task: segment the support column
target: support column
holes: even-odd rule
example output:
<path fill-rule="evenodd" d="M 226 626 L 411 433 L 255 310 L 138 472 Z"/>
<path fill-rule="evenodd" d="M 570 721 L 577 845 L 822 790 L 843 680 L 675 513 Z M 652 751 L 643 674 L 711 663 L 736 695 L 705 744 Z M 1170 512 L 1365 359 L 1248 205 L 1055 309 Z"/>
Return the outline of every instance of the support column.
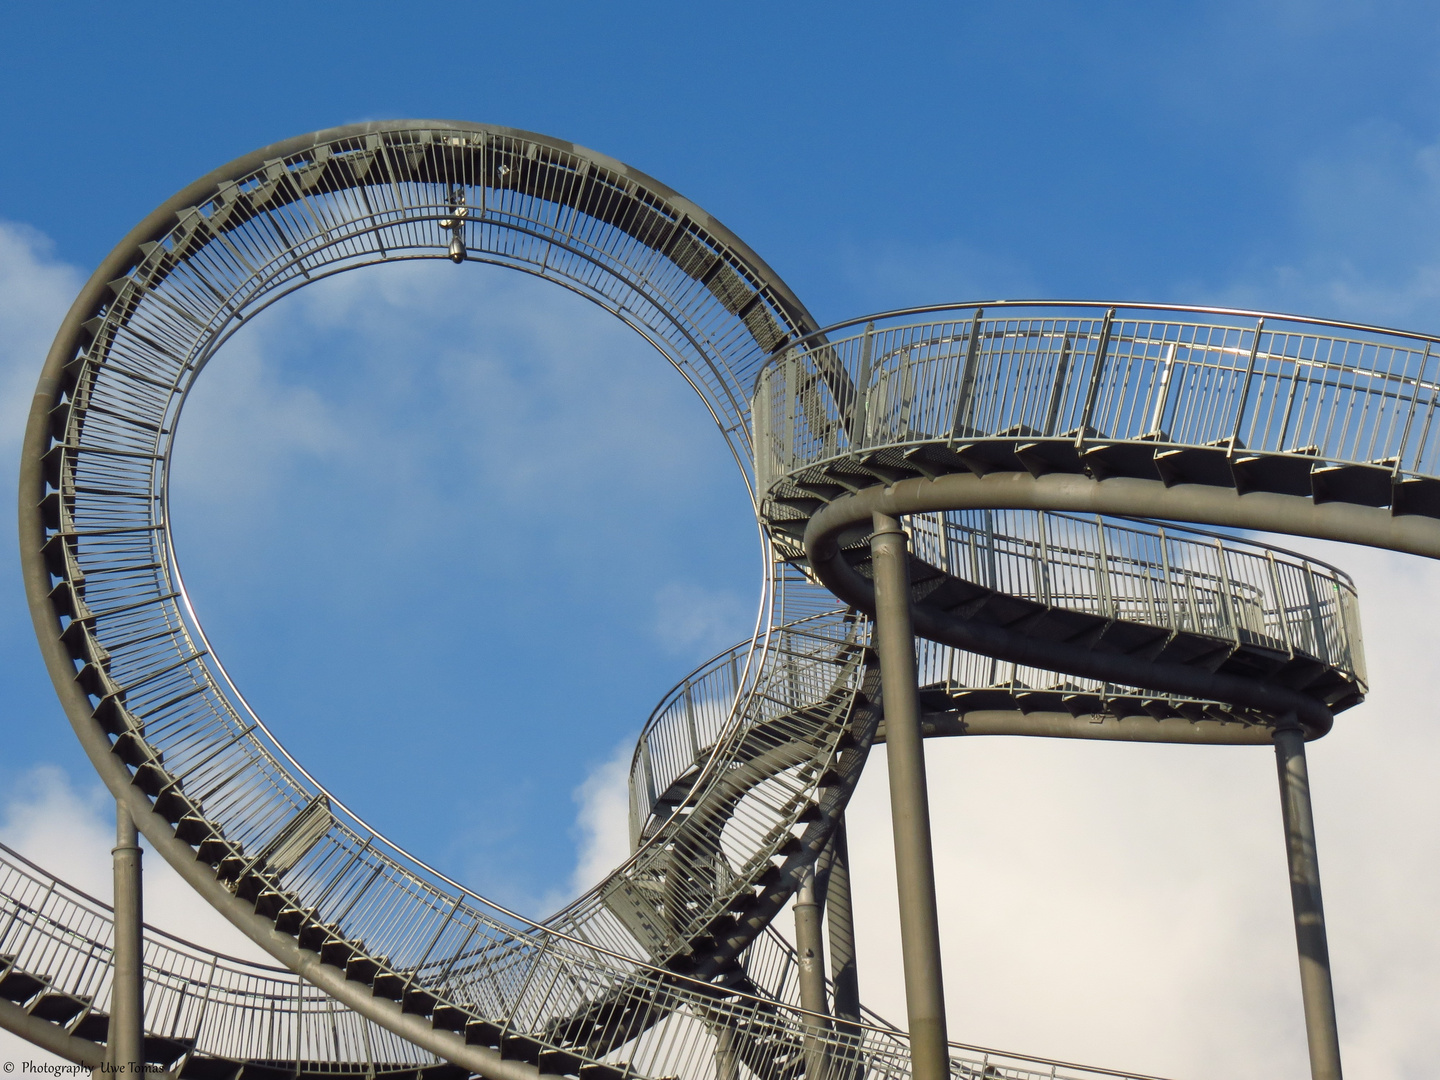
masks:
<path fill-rule="evenodd" d="M 855 948 L 854 927 L 846 826 L 843 817 L 837 826 L 827 853 L 828 870 L 824 889 L 833 994 L 832 1013 L 838 1020 L 860 1022 L 860 1003 Z"/>
<path fill-rule="evenodd" d="M 716 1080 L 740 1080 L 739 1059 L 735 1044 L 735 1030 L 727 1017 L 716 1033 L 716 1047 L 715 1051 L 716 1067 Z"/>
<path fill-rule="evenodd" d="M 805 872 L 795 898 L 794 909 L 799 989 L 802 1008 L 811 1013 L 828 1015 L 824 955 L 821 928 L 821 911 L 816 892 L 816 873 L 814 865 Z M 807 1019 L 805 1028 L 812 1033 L 805 1038 L 806 1077 L 810 1080 L 817 1080 L 825 1075 L 825 1048 L 823 1038 L 818 1037 L 825 1027 L 823 1021 Z"/>
<path fill-rule="evenodd" d="M 802 1008 L 814 1013 L 828 1014 L 828 1004 L 826 998 L 826 978 L 821 928 L 821 913 L 816 894 L 816 874 L 813 866 L 804 875 L 794 903 L 794 908 L 799 988 Z"/>
<path fill-rule="evenodd" d="M 876 608 L 876 642 L 881 664 L 882 692 L 899 899 L 901 939 L 914 1080 L 948 1080 L 949 1064 L 930 821 L 911 614 L 906 537 L 897 519 L 875 512 L 871 549 Z"/>
<path fill-rule="evenodd" d="M 107 1047 L 109 1060 L 118 1072 L 137 1077 L 144 1072 L 143 1023 L 143 958 L 141 852 L 136 828 L 128 809 L 117 802 L 117 842 L 112 852 L 114 880 L 113 908 L 114 912 L 112 985 Z"/>
<path fill-rule="evenodd" d="M 1276 729 L 1274 736 L 1299 961 L 1302 995 L 1313 1080 L 1341 1080 L 1342 1074 L 1327 939 L 1324 918 L 1304 737 L 1298 725 Z"/>

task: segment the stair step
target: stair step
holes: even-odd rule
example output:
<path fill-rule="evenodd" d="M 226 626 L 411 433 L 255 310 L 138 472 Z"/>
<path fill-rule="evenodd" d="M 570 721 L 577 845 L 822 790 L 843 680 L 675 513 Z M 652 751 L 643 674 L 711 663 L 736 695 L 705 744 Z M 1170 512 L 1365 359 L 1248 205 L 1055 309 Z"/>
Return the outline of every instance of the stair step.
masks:
<path fill-rule="evenodd" d="M 352 949 L 344 965 L 346 978 L 368 984 L 375 981 L 383 966 L 379 960 L 356 952 Z M 327 944 L 326 950 L 331 950 L 332 945 Z M 322 958 L 325 954 L 325 950 L 322 950 Z"/>
<path fill-rule="evenodd" d="M 472 1020 L 466 1024 L 464 1031 L 467 1044 L 499 1048 L 502 1028 L 491 1022 L 483 1020 Z"/>
<path fill-rule="evenodd" d="M 502 1036 L 500 1048 L 502 1058 L 522 1061 L 532 1064 L 536 1064 L 544 1047 L 534 1039 L 526 1035 L 513 1033 Z"/>
<path fill-rule="evenodd" d="M 191 1057 L 186 1061 L 179 1074 L 179 1080 L 237 1080 L 242 1066 L 237 1062 L 222 1058 L 204 1057 Z"/>
<path fill-rule="evenodd" d="M 48 992 L 40 995 L 29 1009 L 31 1015 L 50 1022 L 62 1025 L 67 1024 L 86 1009 L 89 1002 L 64 993 Z"/>
<path fill-rule="evenodd" d="M 84 1015 L 74 1026 L 71 1030 L 71 1034 L 79 1038 L 98 1043 L 106 1043 L 108 1038 L 109 1014 L 93 1010 Z"/>
<path fill-rule="evenodd" d="M 165 1037 L 146 1035 L 143 1040 L 144 1055 L 147 1063 L 161 1065 L 168 1068 L 181 1057 L 193 1049 L 194 1044 L 193 1040 L 181 1040 Z"/>
<path fill-rule="evenodd" d="M 432 1011 L 431 1018 L 433 1028 L 460 1033 L 466 1031 L 466 1025 L 473 1019 L 467 1012 L 453 1005 L 440 1005 Z"/>
<path fill-rule="evenodd" d="M 387 971 L 376 972 L 371 981 L 372 989 L 375 996 L 395 1001 L 401 1001 L 409 977 L 398 973 Z"/>
<path fill-rule="evenodd" d="M 544 1049 L 539 1053 L 537 1065 L 541 1073 L 556 1075 L 577 1075 L 584 1062 L 582 1058 L 570 1051 L 551 1049 Z"/>
<path fill-rule="evenodd" d="M 27 972 L 13 968 L 0 977 L 0 996 L 17 1004 L 25 1004 L 47 985 L 43 980 Z"/>

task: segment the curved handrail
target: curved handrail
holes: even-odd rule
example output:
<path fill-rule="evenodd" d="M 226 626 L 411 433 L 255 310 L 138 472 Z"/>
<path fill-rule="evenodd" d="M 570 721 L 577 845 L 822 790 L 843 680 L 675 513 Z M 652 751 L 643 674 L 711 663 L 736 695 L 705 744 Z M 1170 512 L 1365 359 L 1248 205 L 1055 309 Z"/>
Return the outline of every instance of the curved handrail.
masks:
<path fill-rule="evenodd" d="M 1379 467 L 1397 477 L 1433 477 L 1440 469 L 1440 428 L 1429 422 L 1440 393 L 1440 339 L 1401 331 L 1278 314 L 1213 308 L 1077 302 L 1016 301 L 910 309 L 831 327 L 776 351 L 757 378 L 757 399 L 772 403 L 756 417 L 769 445 L 757 460 L 764 489 L 782 474 L 838 454 L 939 443 L 950 449 L 978 440 L 1069 440 L 1080 448 L 1114 442 L 1297 455 L 1336 464 Z M 786 365 L 799 363 L 810 378 L 789 414 L 775 409 L 796 395 L 781 388 Z M 837 403 L 820 374 L 839 364 L 860 391 Z M 792 442 L 785 443 L 785 417 L 793 417 Z M 869 329 L 840 337 L 863 321 Z M 1216 315 L 1208 322 L 1190 315 Z"/>
<path fill-rule="evenodd" d="M 214 1065 L 308 1064 L 310 1070 L 347 1066 L 373 1072 L 451 1070 L 449 1065 L 331 1000 L 290 971 L 205 949 L 147 923 L 143 961 L 147 1042 L 155 1063 L 188 1075 L 199 1057 Z M 110 906 L 57 878 L 0 843 L 0 977 L 7 980 L 5 998 L 16 998 L 34 1022 L 51 1024 L 71 1038 L 93 1044 L 106 1042 L 111 982 L 113 914 Z M 33 1025 L 16 1025 L 20 1035 L 34 1034 Z"/>

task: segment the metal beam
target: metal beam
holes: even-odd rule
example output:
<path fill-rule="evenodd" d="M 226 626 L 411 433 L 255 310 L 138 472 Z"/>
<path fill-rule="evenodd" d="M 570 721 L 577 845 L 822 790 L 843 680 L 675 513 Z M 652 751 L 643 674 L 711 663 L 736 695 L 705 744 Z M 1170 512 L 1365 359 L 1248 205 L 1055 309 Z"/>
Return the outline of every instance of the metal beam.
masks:
<path fill-rule="evenodd" d="M 806 1077 L 812 1080 L 818 1080 L 827 1074 L 825 1034 L 829 1024 L 818 1017 L 828 1015 L 824 953 L 821 931 L 821 908 L 817 898 L 815 869 L 813 864 L 803 875 L 794 903 L 794 911 L 799 989 L 802 1009 L 817 1016 L 803 1017 L 805 1034 L 804 1045 Z"/>
<path fill-rule="evenodd" d="M 1326 928 L 1324 918 L 1304 736 L 1293 722 L 1277 730 L 1274 737 L 1294 920 L 1296 933 L 1304 1011 L 1313 1080 L 1341 1080 L 1342 1074 Z"/>
<path fill-rule="evenodd" d="M 883 705 L 888 735 L 887 753 L 899 901 L 901 940 L 912 1058 L 912 1076 L 917 1080 L 947 1080 L 950 1073 L 927 785 L 921 727 L 907 554 L 907 539 L 896 517 L 875 513 L 871 546 L 875 585 L 877 650 L 880 657 Z"/>
<path fill-rule="evenodd" d="M 1414 515 L 1394 516 L 1390 510 L 1339 502 L 1316 504 L 1312 498 L 1258 491 L 1239 494 L 1232 488 L 1189 483 L 1167 486 L 1160 481 L 1120 477 L 1096 480 L 1082 474 L 1050 473 L 1037 477 L 1027 473 L 1003 472 L 977 476 L 959 473 L 874 486 L 838 498 L 811 516 L 805 531 L 805 547 L 812 556 L 827 557 L 838 532 L 869 521 L 875 512 L 892 515 L 963 509 L 1018 509 L 1085 512 L 1183 521 L 1200 524 L 1258 530 L 1360 544 L 1440 559 L 1440 519 Z"/>

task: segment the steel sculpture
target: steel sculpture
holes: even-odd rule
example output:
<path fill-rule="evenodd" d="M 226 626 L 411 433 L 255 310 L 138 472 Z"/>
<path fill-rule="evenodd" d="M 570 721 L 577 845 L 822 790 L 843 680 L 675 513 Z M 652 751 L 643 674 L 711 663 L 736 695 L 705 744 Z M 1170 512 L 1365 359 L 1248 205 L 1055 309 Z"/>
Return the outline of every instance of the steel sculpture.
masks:
<path fill-rule="evenodd" d="M 40 917 L 18 883 L 0 889 L 0 1023 L 75 1060 L 150 1064 L 205 1078 L 282 1068 L 293 1073 L 448 1067 L 496 1080 L 660 1078 L 856 1080 L 863 1076 L 1134 1076 L 947 1046 L 920 740 L 924 735 L 1013 734 L 1276 746 L 1314 1075 L 1340 1075 L 1303 750 L 1366 691 L 1353 586 L 1342 572 L 1289 552 L 1171 525 L 1074 515 L 1079 511 L 1327 536 L 1435 556 L 1440 547 L 1434 352 L 1428 339 L 1376 329 L 1216 310 L 1033 304 L 905 311 L 822 331 L 776 274 L 710 215 L 641 173 L 584 148 L 507 128 L 424 121 L 364 124 L 291 139 L 232 162 L 169 199 L 122 240 L 81 291 L 47 357 L 27 429 L 20 486 L 21 553 L 38 639 L 71 725 L 117 801 L 122 841 L 134 827 L 203 897 L 300 979 L 286 1023 L 303 1032 L 318 1001 L 352 1031 L 402 1040 L 261 1053 L 236 1023 L 217 1036 L 211 1011 L 163 1007 L 178 961 L 139 953 L 139 890 L 117 861 L 117 927 L 101 931 L 94 901 Z M 651 342 L 700 394 L 742 470 L 767 540 L 760 632 L 677 685 L 643 728 L 631 773 L 632 856 L 595 889 L 539 924 L 475 895 L 387 841 L 287 753 L 229 679 L 195 618 L 176 559 L 166 506 L 174 432 L 193 381 L 246 318 L 312 280 L 379 262 L 418 258 L 487 262 L 541 275 L 603 306 Z M 857 989 L 842 815 L 872 743 L 889 741 L 910 1034 L 863 1010 Z M 189 993 L 224 999 L 234 980 L 218 959 Z M 797 952 L 769 927 L 796 896 Z M 87 941 L 88 967 L 33 946 Z M 820 911 L 829 917 L 832 980 L 826 980 Z"/>

